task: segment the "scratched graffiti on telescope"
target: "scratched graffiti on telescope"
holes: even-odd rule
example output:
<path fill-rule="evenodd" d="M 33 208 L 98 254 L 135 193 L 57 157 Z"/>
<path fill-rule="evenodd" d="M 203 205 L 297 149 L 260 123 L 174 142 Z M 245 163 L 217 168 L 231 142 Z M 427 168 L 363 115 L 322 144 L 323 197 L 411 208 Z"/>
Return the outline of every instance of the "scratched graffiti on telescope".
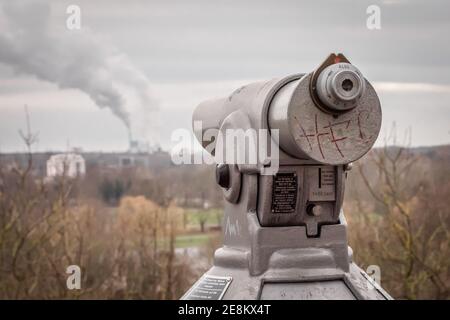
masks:
<path fill-rule="evenodd" d="M 326 159 L 327 155 L 324 151 L 326 145 L 330 143 L 334 145 L 335 149 L 342 158 L 345 158 L 344 151 L 339 143 L 350 138 L 359 139 L 363 144 L 370 143 L 373 136 L 365 132 L 365 123 L 370 122 L 371 111 L 363 110 L 354 115 L 350 119 L 331 122 L 329 119 L 326 125 L 318 124 L 318 115 L 314 114 L 314 123 L 309 123 L 309 127 L 305 130 L 302 124 L 297 117 L 294 117 L 300 131 L 298 136 L 294 139 L 300 143 L 306 142 L 310 151 L 313 151 L 313 147 L 317 147 L 321 155 L 322 159 Z M 322 131 L 319 129 L 327 129 L 329 130 Z"/>

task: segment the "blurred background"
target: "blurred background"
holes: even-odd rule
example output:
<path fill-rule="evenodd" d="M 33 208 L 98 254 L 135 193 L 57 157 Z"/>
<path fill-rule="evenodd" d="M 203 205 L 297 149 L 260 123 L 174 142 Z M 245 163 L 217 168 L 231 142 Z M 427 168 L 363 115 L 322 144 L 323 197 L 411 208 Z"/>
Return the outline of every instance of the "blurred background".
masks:
<path fill-rule="evenodd" d="M 0 298 L 63 298 L 178 299 L 211 264 L 214 251 L 221 244 L 222 194 L 214 179 L 214 165 L 175 165 L 170 158 L 174 152 L 197 153 L 201 148 L 193 139 L 180 150 L 172 134 L 178 128 L 191 132 L 191 112 L 203 100 L 227 95 L 243 84 L 301 72 L 311 72 L 330 52 L 343 52 L 373 84 L 380 97 L 383 110 L 383 127 L 375 149 L 358 162 L 349 174 L 344 205 L 355 260 L 364 269 L 370 265 L 379 265 L 381 272 L 381 285 L 394 297 L 400 299 L 450 299 L 449 253 L 450 141 L 450 43 L 443 38 L 450 32 L 449 3 L 445 1 L 386 0 L 382 1 L 157 1 L 80 0 L 76 1 L 0 1 Z M 82 272 L 82 290 L 67 290 L 65 269 L 70 265 L 79 265 Z M 380 15 L 378 28 L 369 28 L 370 5 L 377 5 Z"/>

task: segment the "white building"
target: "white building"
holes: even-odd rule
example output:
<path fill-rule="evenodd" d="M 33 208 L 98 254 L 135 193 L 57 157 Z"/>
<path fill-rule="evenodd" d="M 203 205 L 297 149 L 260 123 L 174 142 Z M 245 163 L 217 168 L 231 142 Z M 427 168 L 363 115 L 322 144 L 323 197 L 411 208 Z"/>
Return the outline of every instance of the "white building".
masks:
<path fill-rule="evenodd" d="M 86 172 L 85 160 L 82 156 L 74 153 L 65 153 L 63 154 L 57 154 L 50 157 L 47 161 L 47 177 L 65 176 L 74 178 L 80 176 L 84 176 Z"/>

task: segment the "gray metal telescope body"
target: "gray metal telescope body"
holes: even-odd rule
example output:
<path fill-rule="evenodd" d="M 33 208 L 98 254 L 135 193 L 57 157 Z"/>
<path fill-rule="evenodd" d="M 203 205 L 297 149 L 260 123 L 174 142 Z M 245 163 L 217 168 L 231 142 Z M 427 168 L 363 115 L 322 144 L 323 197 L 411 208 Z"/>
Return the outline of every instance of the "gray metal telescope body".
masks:
<path fill-rule="evenodd" d="M 381 126 L 381 110 L 378 98 L 370 83 L 362 77 L 357 68 L 349 74 L 353 82 L 361 87 L 349 89 L 359 97 L 348 104 L 338 105 L 334 113 L 327 109 L 316 105 L 311 96 L 311 80 L 314 74 L 296 74 L 285 78 L 250 84 L 238 89 L 225 99 L 207 101 L 199 105 L 193 114 L 193 120 L 202 121 L 202 132 L 196 132 L 197 138 L 205 145 L 202 135 L 207 129 L 215 129 L 223 132 L 227 129 L 266 129 L 279 131 L 279 169 L 276 175 L 263 175 L 262 171 L 274 161 L 269 154 L 252 164 L 228 164 L 224 174 L 228 175 L 226 187 L 222 188 L 225 199 L 223 229 L 224 245 L 215 252 L 213 267 L 184 295 L 184 299 L 390 299 L 389 295 L 352 261 L 352 251 L 347 242 L 347 226 L 342 210 L 345 177 L 350 163 L 364 155 L 373 145 Z M 346 75 L 341 74 L 336 81 L 343 85 Z M 363 83 L 357 83 L 355 79 L 359 74 Z M 349 67 L 341 64 L 345 70 Z"/>

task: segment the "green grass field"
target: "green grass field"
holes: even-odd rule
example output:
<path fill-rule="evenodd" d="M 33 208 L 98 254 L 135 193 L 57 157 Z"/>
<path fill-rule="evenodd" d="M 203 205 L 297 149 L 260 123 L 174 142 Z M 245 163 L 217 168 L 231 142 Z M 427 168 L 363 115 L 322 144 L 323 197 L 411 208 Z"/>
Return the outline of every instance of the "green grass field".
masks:
<path fill-rule="evenodd" d="M 178 248 L 195 247 L 203 246 L 207 245 L 210 239 L 218 231 L 208 231 L 207 227 L 214 227 L 220 225 L 222 220 L 223 210 L 221 209 L 200 209 L 191 208 L 185 209 L 187 228 L 187 233 L 179 235 L 176 238 L 175 246 Z M 200 232 L 200 221 L 205 221 L 205 232 L 203 233 Z"/>
<path fill-rule="evenodd" d="M 221 221 L 222 221 L 223 211 L 222 209 L 186 209 L 185 213 L 187 216 L 187 223 L 190 228 L 199 228 L 201 219 L 206 221 L 206 226 L 215 226 L 220 225 Z"/>

